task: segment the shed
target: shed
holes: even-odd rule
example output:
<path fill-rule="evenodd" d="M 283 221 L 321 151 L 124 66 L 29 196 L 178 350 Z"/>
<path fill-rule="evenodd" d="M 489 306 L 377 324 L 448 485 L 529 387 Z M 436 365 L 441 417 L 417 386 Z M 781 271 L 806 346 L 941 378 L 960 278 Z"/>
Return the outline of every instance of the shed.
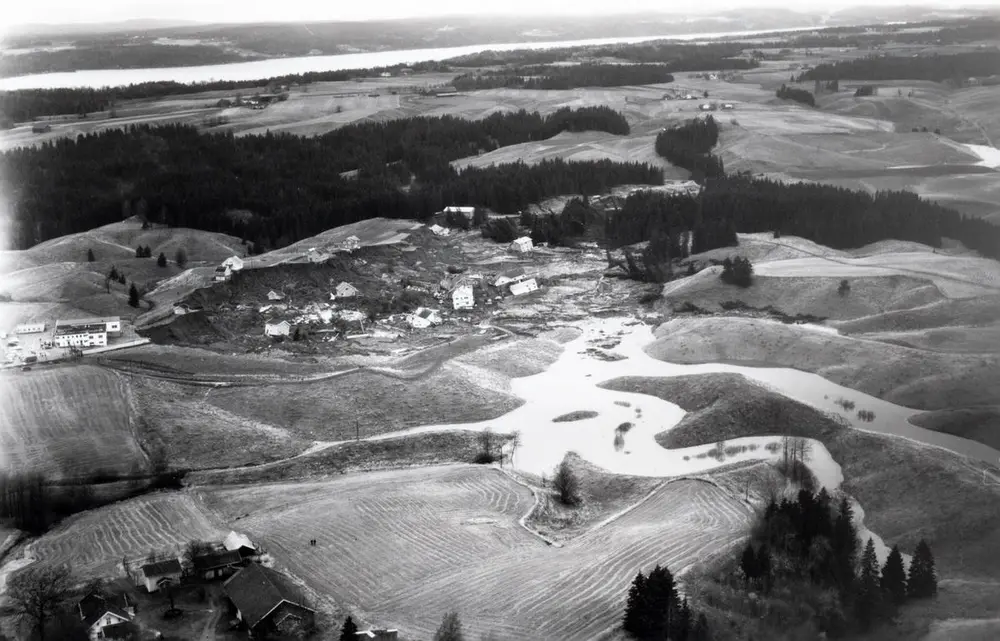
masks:
<path fill-rule="evenodd" d="M 226 537 L 223 542 L 223 546 L 226 550 L 233 551 L 238 551 L 243 558 L 253 556 L 257 554 L 257 547 L 246 535 L 232 531 Z"/>
<path fill-rule="evenodd" d="M 420 307 L 408 316 L 407 320 L 411 327 L 418 328 L 426 328 L 435 325 L 442 323 L 442 319 L 440 315 L 436 310 Z"/>
<path fill-rule="evenodd" d="M 450 229 L 436 224 L 429 227 L 430 231 L 436 235 L 441 236 L 446 236 L 450 234 Z"/>
<path fill-rule="evenodd" d="M 269 632 L 287 633 L 311 627 L 316 612 L 304 604 L 304 600 L 298 590 L 294 588 L 288 578 L 276 571 L 254 563 L 241 570 L 225 582 L 222 590 L 235 608 L 237 617 L 248 629 L 251 636 L 266 636 Z"/>
<path fill-rule="evenodd" d="M 535 279 L 531 278 L 526 280 L 511 284 L 510 289 L 511 295 L 518 296 L 526 294 L 536 290 L 539 288 Z"/>
<path fill-rule="evenodd" d="M 356 296 L 359 294 L 359 290 L 351 284 L 345 281 L 338 284 L 335 289 L 336 298 L 347 298 Z"/>
<path fill-rule="evenodd" d="M 228 280 L 231 276 L 231 268 L 225 265 L 220 265 L 215 268 L 213 276 L 213 280 L 217 282 L 222 282 Z"/>
<path fill-rule="evenodd" d="M 157 591 L 165 586 L 179 582 L 183 573 L 182 566 L 177 558 L 170 559 L 146 564 L 141 567 L 138 576 L 138 583 L 144 585 L 148 592 L 152 593 Z"/>
<path fill-rule="evenodd" d="M 265 328 L 264 333 L 268 336 L 288 336 L 291 330 L 291 326 L 288 322 L 283 320 L 277 323 L 265 323 Z"/>
<path fill-rule="evenodd" d="M 226 550 L 197 555 L 192 561 L 195 574 L 207 580 L 225 577 L 233 574 L 243 562 L 239 550 Z"/>
<path fill-rule="evenodd" d="M 268 300 L 275 301 L 282 300 L 285 298 L 285 294 L 274 290 L 270 290 L 267 295 Z"/>
<path fill-rule="evenodd" d="M 530 237 L 524 236 L 514 240 L 510 245 L 510 250 L 520 253 L 526 253 L 532 251 L 533 247 L 533 244 Z"/>

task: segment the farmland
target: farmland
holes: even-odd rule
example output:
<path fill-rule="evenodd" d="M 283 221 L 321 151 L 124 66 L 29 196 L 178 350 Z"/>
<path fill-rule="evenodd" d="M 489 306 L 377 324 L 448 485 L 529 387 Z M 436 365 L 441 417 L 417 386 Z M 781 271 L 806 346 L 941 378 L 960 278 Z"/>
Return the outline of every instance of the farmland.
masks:
<path fill-rule="evenodd" d="M 465 619 L 466 629 L 475 635 L 493 632 L 501 640 L 520 638 L 527 623 L 549 638 L 591 638 L 616 625 L 628 586 L 636 571 L 663 562 L 678 570 L 742 538 L 750 510 L 704 482 L 686 481 L 669 484 L 643 505 L 610 524 L 558 548 L 547 547 L 515 523 L 531 506 L 530 494 L 495 471 L 462 467 L 368 474 L 325 483 L 266 486 L 249 491 L 225 490 L 204 493 L 206 504 L 263 542 L 312 588 L 354 608 L 366 619 L 401 628 L 414 636 L 431 636 L 444 610 L 478 613 Z M 307 546 L 306 538 L 318 538 L 318 547 Z M 386 555 L 385 550 L 400 550 L 401 555 Z M 349 582 L 337 581 L 337 576 L 352 576 Z"/>
<path fill-rule="evenodd" d="M 0 423 L 5 426 L 1 438 L 4 467 L 8 470 L 43 472 L 55 477 L 81 477 L 97 471 L 128 472 L 132 466 L 145 467 L 145 456 L 135 440 L 132 424 L 131 399 L 127 384 L 116 375 L 92 366 L 77 366 L 42 369 L 28 373 L 5 373 L 0 376 Z"/>
<path fill-rule="evenodd" d="M 157 493 L 83 513 L 67 520 L 32 544 L 29 553 L 43 564 L 69 563 L 80 576 L 122 576 L 121 563 L 123 558 L 129 558 L 131 562 L 143 560 L 152 550 L 160 554 L 174 550 L 180 552 L 186 543 L 192 539 L 215 540 L 225 536 L 229 532 L 216 526 L 189 496 L 176 493 Z"/>

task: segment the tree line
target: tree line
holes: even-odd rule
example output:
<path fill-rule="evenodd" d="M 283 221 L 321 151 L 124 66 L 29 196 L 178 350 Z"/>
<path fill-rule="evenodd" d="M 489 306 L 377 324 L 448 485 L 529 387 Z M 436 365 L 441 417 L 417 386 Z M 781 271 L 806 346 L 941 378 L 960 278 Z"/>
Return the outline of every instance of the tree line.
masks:
<path fill-rule="evenodd" d="M 1000 51 L 999 50 L 979 51 L 944 55 L 940 54 L 912 57 L 876 55 L 850 60 L 820 64 L 806 71 L 799 76 L 798 81 L 845 79 L 862 80 L 894 80 L 898 79 L 935 81 L 956 80 L 963 80 L 970 77 L 993 76 L 1000 67 Z"/>
<path fill-rule="evenodd" d="M 612 64 L 584 63 L 577 65 L 560 66 L 552 65 L 520 66 L 497 70 L 464 74 L 456 77 L 452 84 L 458 89 L 464 91 L 499 88 L 509 88 L 551 90 L 563 90 L 581 87 L 615 87 L 619 86 L 661 84 L 673 82 L 674 78 L 665 64 Z"/>
<path fill-rule="evenodd" d="M 378 216 L 422 219 L 452 204 L 476 205 L 512 214 L 541 199 L 565 193 L 595 194 L 620 184 L 662 184 L 663 171 L 645 164 L 607 161 L 571 162 L 549 160 L 530 166 L 520 163 L 457 171 L 446 162 L 466 153 L 462 137 L 470 129 L 463 124 L 452 137 L 444 121 L 419 119 L 401 128 L 402 147 L 387 147 L 372 139 L 376 152 L 341 144 L 349 134 L 312 138 L 283 134 L 237 137 L 230 134 L 202 134 L 189 125 L 133 126 L 54 141 L 37 147 L 12 149 L 0 155 L 0 175 L 12 215 L 11 239 L 16 247 L 25 248 L 51 238 L 83 231 L 135 215 L 150 222 L 226 233 L 248 240 L 256 249 L 281 247 L 330 228 Z M 533 120 L 542 127 L 535 130 L 530 116 L 495 120 L 525 128 L 509 139 L 520 139 L 544 131 L 546 119 Z M 405 157 L 399 162 L 390 153 L 407 153 L 411 162 L 426 162 L 422 179 L 414 182 Z M 599 110 L 584 112 L 586 120 L 599 120 L 608 114 Z M 341 176 L 341 169 L 352 165 L 360 169 L 355 176 Z M 573 116 L 553 120 L 567 127 Z M 436 132 L 432 137 L 423 134 L 426 127 Z"/>
<path fill-rule="evenodd" d="M 658 565 L 646 575 L 640 571 L 631 584 L 626 603 L 622 627 L 633 638 L 643 641 L 659 641 L 667 638 L 673 641 L 707 641 L 711 638 L 707 616 L 703 613 L 696 614 L 690 607 L 687 599 L 679 596 L 675 579 L 667 568 Z"/>
<path fill-rule="evenodd" d="M 713 178 L 725 175 L 722 160 L 711 153 L 711 149 L 717 144 L 719 132 L 717 123 L 710 114 L 704 119 L 693 119 L 681 125 L 666 129 L 657 135 L 655 145 L 656 152 L 673 164 L 690 170 L 694 180 L 701 182 L 706 178 Z"/>
<path fill-rule="evenodd" d="M 181 83 L 170 81 L 153 81 L 113 87 L 84 88 L 25 89 L 9 91 L 0 91 L 0 115 L 14 122 L 21 122 L 47 116 L 66 114 L 83 115 L 109 109 L 113 104 L 136 99 L 148 99 L 215 91 L 243 91 L 248 90 L 267 91 L 282 86 L 307 85 L 316 82 L 348 81 L 360 78 L 377 76 L 383 72 L 398 74 L 406 66 L 401 64 L 387 67 L 309 72 L 242 81 L 224 80 L 193 83 Z M 408 66 L 415 72 L 446 72 L 451 69 L 444 63 L 429 61 Z M 169 47 L 179 49 L 185 47 Z"/>
<path fill-rule="evenodd" d="M 793 500 L 772 498 L 754 526 L 752 535 L 739 558 L 739 574 L 745 587 L 767 594 L 795 595 L 804 621 L 791 621 L 764 604 L 764 611 L 755 613 L 765 625 L 784 630 L 800 624 L 835 638 L 868 631 L 897 617 L 900 606 L 909 600 L 933 597 L 937 592 L 937 582 L 933 556 L 925 540 L 918 543 L 907 574 L 899 547 L 894 545 L 883 566 L 879 564 L 873 541 L 870 537 L 862 550 L 849 499 L 843 497 L 836 506 L 824 487 L 817 494 L 802 488 Z"/>

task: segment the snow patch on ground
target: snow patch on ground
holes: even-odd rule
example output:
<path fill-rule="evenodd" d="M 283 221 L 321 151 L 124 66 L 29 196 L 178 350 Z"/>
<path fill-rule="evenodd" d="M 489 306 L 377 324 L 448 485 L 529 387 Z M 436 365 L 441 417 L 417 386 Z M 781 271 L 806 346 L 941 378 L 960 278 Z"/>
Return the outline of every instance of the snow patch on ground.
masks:
<path fill-rule="evenodd" d="M 1000 150 L 992 146 L 969 144 L 962 145 L 967 148 L 982 160 L 976 165 L 994 168 L 1000 167 Z"/>

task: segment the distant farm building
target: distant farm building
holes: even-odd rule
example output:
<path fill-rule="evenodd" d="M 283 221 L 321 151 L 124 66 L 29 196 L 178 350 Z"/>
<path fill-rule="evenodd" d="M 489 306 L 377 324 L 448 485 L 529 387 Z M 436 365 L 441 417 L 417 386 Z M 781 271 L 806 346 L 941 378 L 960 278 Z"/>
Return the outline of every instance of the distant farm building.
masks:
<path fill-rule="evenodd" d="M 244 263 L 241 258 L 236 256 L 232 256 L 222 261 L 222 266 L 226 266 L 232 271 L 241 271 L 244 267 Z"/>
<path fill-rule="evenodd" d="M 388 78 L 392 76 L 393 75 L 389 72 L 387 71 L 380 73 L 380 77 L 384 78 Z"/>
<path fill-rule="evenodd" d="M 441 236 L 446 236 L 450 234 L 450 228 L 440 226 L 440 225 L 435 224 L 429 227 L 430 231 L 436 235 Z"/>
<path fill-rule="evenodd" d="M 468 284 L 464 284 L 459 286 L 452 291 L 452 296 L 453 308 L 457 310 L 462 309 L 470 309 L 474 308 L 474 291 L 472 286 Z"/>
<path fill-rule="evenodd" d="M 337 298 L 349 298 L 357 296 L 359 294 L 359 290 L 351 284 L 346 282 L 342 282 L 336 286 L 335 293 Z"/>
<path fill-rule="evenodd" d="M 165 587 L 179 582 L 183 573 L 182 566 L 177 558 L 145 564 L 141 567 L 137 576 L 137 584 L 145 587 L 148 592 L 153 593 Z"/>
<path fill-rule="evenodd" d="M 235 608 L 237 619 L 246 626 L 251 637 L 265 637 L 270 634 L 291 636 L 312 628 L 315 611 L 304 604 L 304 599 L 286 577 L 276 571 L 252 563 L 227 580 L 223 587 L 223 592 Z"/>
<path fill-rule="evenodd" d="M 704 103 L 698 106 L 701 111 L 713 111 L 717 109 L 716 103 Z"/>
<path fill-rule="evenodd" d="M 311 247 L 307 253 L 308 260 L 312 263 L 320 263 L 324 262 L 330 258 L 331 254 L 323 250 L 317 250 Z"/>
<path fill-rule="evenodd" d="M 52 129 L 50 124 L 46 123 L 34 123 L 32 126 L 32 133 L 46 133 L 51 132 Z"/>
<path fill-rule="evenodd" d="M 736 106 L 732 103 L 723 103 L 722 105 L 722 109 L 725 110 L 734 110 Z"/>
<path fill-rule="evenodd" d="M 378 629 L 374 628 L 363 631 L 357 631 L 355 634 L 357 641 L 397 641 L 398 637 L 398 630 L 394 629 Z"/>
<path fill-rule="evenodd" d="M 412 328 L 422 329 L 442 323 L 441 315 L 436 310 L 420 307 L 407 318 L 408 322 Z"/>
<path fill-rule="evenodd" d="M 206 554 L 195 556 L 192 562 L 195 574 L 207 580 L 221 578 L 230 576 L 238 570 L 242 563 L 242 557 L 238 550 L 211 552 Z"/>
<path fill-rule="evenodd" d="M 446 86 L 435 90 L 435 96 L 439 97 L 458 96 L 458 90 L 453 86 Z"/>
<path fill-rule="evenodd" d="M 223 541 L 223 546 L 226 550 L 239 552 L 242 558 L 247 558 L 257 555 L 257 547 L 246 535 L 231 531 Z"/>
<path fill-rule="evenodd" d="M 213 276 L 213 280 L 216 282 L 224 282 L 229 280 L 232 274 L 231 268 L 226 265 L 220 265 L 215 268 Z"/>
<path fill-rule="evenodd" d="M 515 266 L 500 273 L 495 276 L 492 282 L 493 286 L 500 287 L 521 280 L 525 278 L 525 272 L 523 268 L 519 266 Z"/>
<path fill-rule="evenodd" d="M 104 634 L 110 627 L 130 624 L 135 614 L 135 609 L 125 594 L 118 598 L 108 598 L 92 592 L 77 603 L 77 611 L 92 640 L 115 637 Z"/>
<path fill-rule="evenodd" d="M 281 321 L 277 323 L 265 323 L 265 328 L 264 332 L 266 336 L 282 336 L 286 337 L 289 336 L 291 329 L 291 325 L 286 321 Z"/>
<path fill-rule="evenodd" d="M 347 237 L 342 244 L 342 248 L 347 251 L 353 251 L 361 247 L 360 240 L 357 236 L 351 236 Z"/>
<path fill-rule="evenodd" d="M 514 283 L 510 285 L 510 291 L 512 295 L 517 296 L 523 295 L 539 289 L 535 279 L 531 278 L 520 282 Z"/>
<path fill-rule="evenodd" d="M 473 206 L 447 206 L 441 212 L 445 214 L 456 213 L 460 213 L 465 215 L 470 219 L 474 216 L 476 208 Z"/>
<path fill-rule="evenodd" d="M 532 251 L 533 245 L 531 238 L 526 236 L 523 236 L 512 241 L 509 247 L 510 250 L 519 253 L 526 253 Z"/>
<path fill-rule="evenodd" d="M 270 290 L 267 295 L 268 300 L 275 301 L 282 300 L 285 298 L 285 294 L 281 292 L 278 292 L 274 290 Z"/>
<path fill-rule="evenodd" d="M 16 326 L 14 332 L 18 334 L 44 333 L 46 324 L 43 322 L 38 323 L 30 323 L 20 324 Z"/>

